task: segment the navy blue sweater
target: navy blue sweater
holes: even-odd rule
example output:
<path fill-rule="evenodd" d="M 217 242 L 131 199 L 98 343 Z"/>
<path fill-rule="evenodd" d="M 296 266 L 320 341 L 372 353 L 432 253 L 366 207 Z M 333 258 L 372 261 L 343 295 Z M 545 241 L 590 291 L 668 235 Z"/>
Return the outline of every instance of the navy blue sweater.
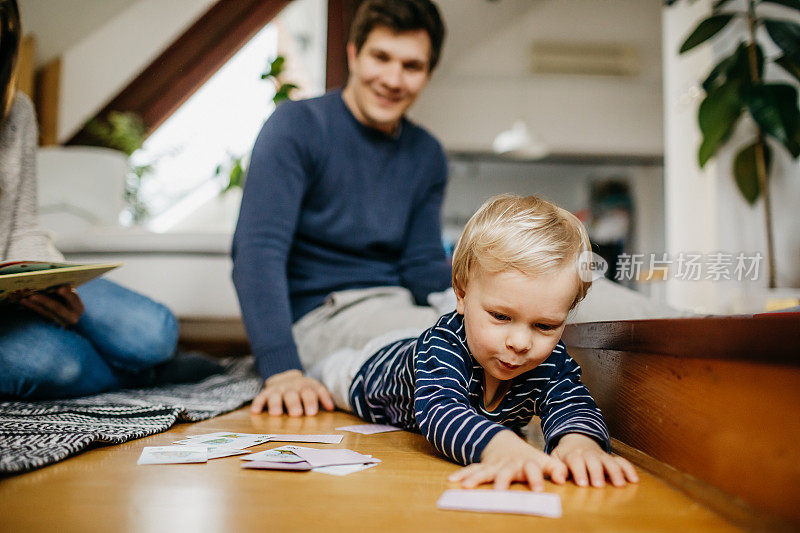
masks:
<path fill-rule="evenodd" d="M 567 353 L 563 343 L 559 342 L 548 358 L 542 363 L 512 380 L 508 391 L 493 412 L 484 407 L 484 371 L 471 354 L 467 344 L 463 316 L 453 312 L 441 317 L 435 325 L 416 338 L 397 341 L 380 349 L 360 369 L 350 387 L 350 403 L 357 415 L 371 422 L 387 424 L 422 433 L 440 452 L 458 463 L 467 464 L 480 461 L 484 448 L 498 432 L 509 429 L 519 433 L 535 414 L 540 417 L 548 454 L 552 451 L 561 436 L 568 433 L 580 433 L 592 437 L 607 451 L 611 449 L 608 431 L 601 412 L 580 379 L 581 369 Z"/>
<path fill-rule="evenodd" d="M 447 166 L 442 147 L 429 133 L 403 118 L 398 136 L 392 137 L 360 124 L 343 102 L 340 90 L 313 99 L 281 104 L 264 124 L 252 153 L 233 245 L 233 278 L 247 332 L 260 374 L 265 378 L 282 371 L 301 368 L 291 330 L 292 323 L 322 303 L 329 292 L 376 286 L 405 286 L 421 304 L 429 293 L 447 288 L 451 276 L 441 243 L 440 209 L 446 182 Z"/>

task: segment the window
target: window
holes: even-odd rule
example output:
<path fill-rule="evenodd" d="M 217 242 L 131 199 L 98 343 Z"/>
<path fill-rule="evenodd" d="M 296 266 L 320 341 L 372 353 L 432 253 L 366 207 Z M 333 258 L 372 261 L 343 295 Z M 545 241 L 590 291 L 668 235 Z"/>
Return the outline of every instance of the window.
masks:
<path fill-rule="evenodd" d="M 151 164 L 153 169 L 142 178 L 139 197 L 149 212 L 148 228 L 155 231 L 168 231 L 217 196 L 227 183 L 227 173 L 215 174 L 218 166 L 227 164 L 233 156 L 248 158 L 255 139 L 263 123 L 274 110 L 272 83 L 260 78 L 269 62 L 279 54 L 285 56 L 287 80 L 301 86 L 296 95 L 304 98 L 324 93 L 326 3 L 322 0 L 297 0 L 284 9 L 278 17 L 259 32 L 147 139 L 143 147 L 131 156 L 133 165 Z M 219 220 L 220 226 L 230 225 L 230 221 Z"/>

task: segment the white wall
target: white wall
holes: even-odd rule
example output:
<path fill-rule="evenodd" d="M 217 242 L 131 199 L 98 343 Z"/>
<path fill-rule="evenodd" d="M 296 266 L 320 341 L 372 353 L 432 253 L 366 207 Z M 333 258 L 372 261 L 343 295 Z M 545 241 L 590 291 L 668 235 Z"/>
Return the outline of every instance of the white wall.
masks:
<path fill-rule="evenodd" d="M 735 153 L 753 134 L 753 125 L 748 120 L 743 121 L 728 145 L 701 171 L 697 164 L 697 149 L 701 139 L 697 124 L 697 110 L 703 95 L 698 84 L 719 59 L 730 52 L 736 42 L 731 38 L 742 34 L 740 29 L 732 26 L 715 46 L 703 46 L 684 56 L 677 56 L 677 49 L 696 24 L 710 12 L 711 0 L 703 0 L 692 4 L 682 3 L 664 10 L 663 27 L 664 50 L 665 168 L 667 239 L 668 252 L 674 256 L 682 252 L 712 253 L 719 251 L 736 254 L 740 252 L 750 255 L 759 252 L 766 255 L 766 243 L 762 200 L 751 208 L 741 196 L 732 178 L 731 165 Z M 771 179 L 778 278 L 778 286 L 800 287 L 800 218 L 796 210 L 800 202 L 800 167 L 780 147 L 774 146 L 774 161 Z M 737 312 L 737 300 L 746 297 L 745 293 L 767 285 L 766 273 L 762 267 L 760 279 L 753 283 L 725 282 L 670 281 L 667 296 L 672 305 L 711 312 Z M 770 69 L 766 77 L 775 79 L 783 75 Z M 783 10 L 780 15 L 785 17 L 790 12 Z"/>
<path fill-rule="evenodd" d="M 660 0 L 504 0 L 496 3 L 483 0 L 438 0 L 439 5 L 449 29 L 442 62 L 410 115 L 430 129 L 452 150 L 489 150 L 494 137 L 519 118 L 525 119 L 532 131 L 554 152 L 579 153 L 662 154 L 662 120 L 660 25 Z M 535 39 L 578 43 L 612 43 L 633 45 L 640 52 L 641 73 L 631 77 L 564 75 L 533 75 L 529 69 L 531 44 Z"/>

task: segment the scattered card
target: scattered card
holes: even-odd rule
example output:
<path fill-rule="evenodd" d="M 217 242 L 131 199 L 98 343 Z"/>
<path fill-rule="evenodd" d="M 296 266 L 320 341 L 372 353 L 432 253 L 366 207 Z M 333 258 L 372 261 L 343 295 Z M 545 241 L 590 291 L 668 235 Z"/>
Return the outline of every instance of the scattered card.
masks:
<path fill-rule="evenodd" d="M 279 448 L 274 448 L 276 449 L 267 450 L 247 455 L 240 459 L 247 461 L 262 461 L 273 462 L 290 463 L 305 462 L 302 458 L 296 455 L 292 451 Z"/>
<path fill-rule="evenodd" d="M 370 455 L 364 455 L 348 449 L 339 449 L 327 450 L 308 448 L 295 447 L 294 453 L 302 458 L 314 467 L 341 465 L 360 464 L 380 462 L 380 460 L 374 458 Z"/>
<path fill-rule="evenodd" d="M 343 436 L 334 434 L 320 435 L 281 434 L 270 435 L 270 441 L 281 442 L 299 442 L 314 443 L 337 444 L 341 443 Z"/>
<path fill-rule="evenodd" d="M 559 494 L 549 493 L 539 493 L 516 490 L 474 490 L 448 490 L 444 492 L 437 502 L 437 506 L 442 509 L 500 513 L 536 515 L 553 518 L 558 518 L 562 516 L 561 500 Z"/>
<path fill-rule="evenodd" d="M 206 463 L 208 458 L 208 452 L 207 448 L 200 446 L 180 446 L 166 446 L 144 447 L 140 456 L 137 462 L 138 465 L 157 464 Z"/>
<path fill-rule="evenodd" d="M 374 466 L 377 466 L 377 463 L 371 463 L 367 464 L 337 465 L 313 468 L 313 472 L 323 473 L 333 475 L 342 476 L 361 471 Z"/>
<path fill-rule="evenodd" d="M 311 465 L 305 461 L 289 463 L 283 462 L 261 461 L 244 461 L 241 465 L 242 468 L 257 469 L 280 470 L 285 470 L 308 471 L 312 469 Z"/>
<path fill-rule="evenodd" d="M 242 450 L 228 449 L 221 448 L 223 449 L 208 449 L 208 460 L 227 457 L 232 456 L 245 454 L 250 453 L 246 450 Z"/>
<path fill-rule="evenodd" d="M 270 440 L 271 435 L 265 434 L 232 433 L 230 432 L 217 432 L 208 434 L 192 436 L 175 442 L 175 444 L 197 446 L 205 446 L 210 449 L 232 449 L 239 450 L 261 444 Z"/>
<path fill-rule="evenodd" d="M 334 428 L 337 430 L 353 432 L 367 435 L 385 432 L 399 431 L 402 429 L 390 425 L 376 424 L 360 424 L 356 425 L 352 425 Z"/>

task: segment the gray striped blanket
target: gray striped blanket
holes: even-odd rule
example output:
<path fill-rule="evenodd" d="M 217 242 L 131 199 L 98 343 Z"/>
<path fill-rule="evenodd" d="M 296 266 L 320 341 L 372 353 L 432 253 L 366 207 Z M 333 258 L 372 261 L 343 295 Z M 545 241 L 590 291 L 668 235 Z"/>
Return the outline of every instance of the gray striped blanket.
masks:
<path fill-rule="evenodd" d="M 0 475 L 22 473 L 60 461 L 97 444 L 117 444 L 165 431 L 177 422 L 194 422 L 204 420 L 235 409 L 254 398 L 263 382 L 254 370 L 252 358 L 234 360 L 226 365 L 226 371 L 196 383 L 163 386 L 149 389 L 132 389 L 67 400 L 31 402 L 0 402 Z"/>

